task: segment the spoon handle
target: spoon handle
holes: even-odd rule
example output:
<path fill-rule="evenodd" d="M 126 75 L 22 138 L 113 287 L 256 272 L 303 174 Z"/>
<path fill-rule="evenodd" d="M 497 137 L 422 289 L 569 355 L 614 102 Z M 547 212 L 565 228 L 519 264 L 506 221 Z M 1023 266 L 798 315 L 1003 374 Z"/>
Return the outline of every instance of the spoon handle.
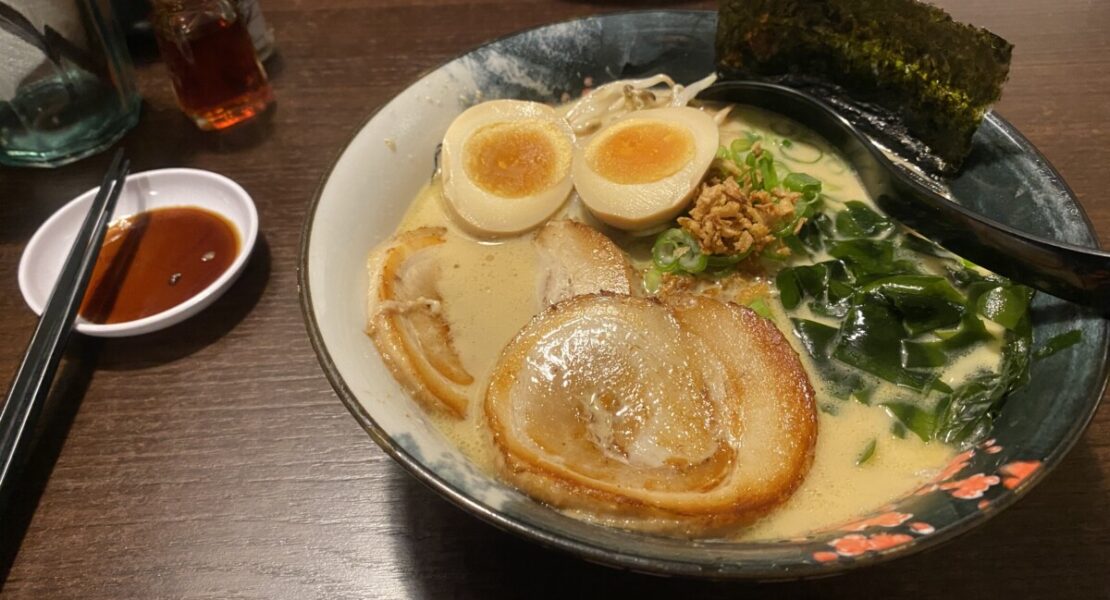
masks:
<path fill-rule="evenodd" d="M 994 272 L 1049 294 L 1081 304 L 1105 310 L 1110 307 L 1110 254 L 1099 250 L 1061 243 L 1025 233 L 966 209 L 924 188 L 908 178 L 894 177 L 893 192 L 878 194 L 876 201 L 880 208 L 895 219 L 945 248 Z"/>

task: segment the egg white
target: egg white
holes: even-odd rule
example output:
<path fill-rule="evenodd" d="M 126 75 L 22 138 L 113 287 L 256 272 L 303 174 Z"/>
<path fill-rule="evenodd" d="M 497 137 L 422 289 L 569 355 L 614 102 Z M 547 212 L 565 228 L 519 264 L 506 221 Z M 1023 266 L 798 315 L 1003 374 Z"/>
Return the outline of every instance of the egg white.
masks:
<path fill-rule="evenodd" d="M 712 162 L 719 144 L 719 132 L 713 117 L 698 109 L 687 107 L 669 107 L 634 111 L 617 119 L 576 149 L 572 169 L 574 185 L 584 204 L 596 218 L 612 226 L 629 231 L 639 231 L 658 226 L 676 217 L 688 204 Z M 593 169 L 588 158 L 614 132 L 630 125 L 632 120 L 661 123 L 676 126 L 690 134 L 694 143 L 694 155 L 676 172 L 658 180 L 645 183 L 618 183 L 607 178 Z"/>
<path fill-rule="evenodd" d="M 561 208 L 572 190 L 571 165 L 574 135 L 569 125 L 553 108 L 539 103 L 515 100 L 495 100 L 479 104 L 466 110 L 453 121 L 445 134 L 441 154 L 441 170 L 445 199 L 457 221 L 471 233 L 483 237 L 512 235 L 532 229 L 545 221 Z M 464 167 L 466 142 L 476 133 L 489 125 L 512 122 L 533 121 L 544 125 L 544 129 L 553 132 L 549 138 L 556 150 L 557 157 L 556 180 L 545 188 L 525 196 L 511 198 L 499 196 L 484 189 L 471 179 Z"/>

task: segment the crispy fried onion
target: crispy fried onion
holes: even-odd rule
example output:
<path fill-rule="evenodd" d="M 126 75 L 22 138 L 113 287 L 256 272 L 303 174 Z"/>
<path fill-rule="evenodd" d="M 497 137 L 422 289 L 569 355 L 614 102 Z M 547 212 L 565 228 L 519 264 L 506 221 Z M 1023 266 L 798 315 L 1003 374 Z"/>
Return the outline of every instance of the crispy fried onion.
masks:
<path fill-rule="evenodd" d="M 685 106 L 701 92 L 716 80 L 716 74 L 712 74 L 687 86 L 676 83 L 672 78 L 664 74 L 659 74 L 648 78 L 619 80 L 605 84 L 589 92 L 573 104 L 567 111 L 565 116 L 576 135 L 589 135 L 613 118 L 630 111 L 668 106 L 678 107 Z"/>
<path fill-rule="evenodd" d="M 605 522 L 654 531 L 695 535 L 750 522 L 789 498 L 808 472 L 816 438 L 816 417 L 812 389 L 799 360 L 781 333 L 770 323 L 745 308 L 694 295 L 677 294 L 662 300 L 603 294 L 573 297 L 542 312 L 506 347 L 493 374 L 483 406 L 505 478 L 537 499 Z"/>
<path fill-rule="evenodd" d="M 697 198 L 688 216 L 678 218 L 679 225 L 697 239 L 703 253 L 725 255 L 746 253 L 750 250 L 757 254 L 779 240 L 772 232 L 794 216 L 794 207 L 801 194 L 778 188 L 771 191 L 752 190 L 750 185 L 740 186 L 732 176 L 723 179 L 711 178 L 700 186 Z M 789 248 L 781 245 L 777 254 L 789 255 Z"/>
<path fill-rule="evenodd" d="M 463 366 L 453 345 L 450 328 L 442 313 L 442 301 L 436 284 L 439 274 L 437 247 L 445 242 L 445 229 L 440 227 L 425 227 L 401 233 L 371 254 L 368 265 L 371 284 L 368 302 L 368 333 L 396 378 L 414 397 L 430 410 L 441 410 L 460 418 L 465 416 L 468 402 L 467 388 L 475 381 Z"/>
<path fill-rule="evenodd" d="M 583 223 L 571 220 L 548 221 L 537 233 L 534 242 L 539 260 L 539 295 L 542 308 L 573 296 L 601 292 L 631 294 L 633 287 L 632 282 L 636 280 L 635 273 L 623 252 L 605 235 Z"/>

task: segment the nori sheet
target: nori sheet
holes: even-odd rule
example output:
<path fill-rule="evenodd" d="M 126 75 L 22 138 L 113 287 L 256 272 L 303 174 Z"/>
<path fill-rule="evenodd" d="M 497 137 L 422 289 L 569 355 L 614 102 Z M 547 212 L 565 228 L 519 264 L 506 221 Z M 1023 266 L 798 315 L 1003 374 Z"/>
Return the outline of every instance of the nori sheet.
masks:
<path fill-rule="evenodd" d="M 929 171 L 950 172 L 957 170 L 970 149 L 972 137 L 988 108 L 1000 98 L 1002 86 L 1008 76 L 1012 45 L 989 31 L 956 22 L 941 9 L 913 0 L 721 0 L 716 43 L 718 66 L 724 76 L 776 81 L 814 92 L 846 112 L 848 117 Z"/>

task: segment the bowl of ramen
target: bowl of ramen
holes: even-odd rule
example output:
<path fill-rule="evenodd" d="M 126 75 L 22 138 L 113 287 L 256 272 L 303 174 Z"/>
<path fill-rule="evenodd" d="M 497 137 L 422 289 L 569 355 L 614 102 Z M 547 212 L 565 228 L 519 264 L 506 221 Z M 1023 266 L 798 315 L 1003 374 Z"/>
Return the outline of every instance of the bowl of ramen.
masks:
<path fill-rule="evenodd" d="M 833 573 L 914 553 L 965 532 L 1017 500 L 1062 458 L 1081 434 L 1097 406 L 1106 378 L 1107 325 L 1096 314 L 1004 279 L 915 235 L 877 210 L 849 160 L 827 141 L 785 115 L 751 107 L 698 101 L 698 93 L 713 81 L 715 12 L 663 11 L 606 15 L 540 27 L 481 46 L 422 77 L 375 113 L 339 157 L 311 205 L 301 248 L 302 303 L 312 343 L 339 397 L 374 440 L 413 475 L 468 512 L 504 529 L 593 561 L 640 571 L 721 578 L 783 579 Z M 971 161 L 948 183 L 953 197 L 970 208 L 1032 233 L 1077 244 L 1096 245 L 1094 232 L 1071 192 L 1043 157 L 1007 122 L 991 113 L 975 135 Z"/>

